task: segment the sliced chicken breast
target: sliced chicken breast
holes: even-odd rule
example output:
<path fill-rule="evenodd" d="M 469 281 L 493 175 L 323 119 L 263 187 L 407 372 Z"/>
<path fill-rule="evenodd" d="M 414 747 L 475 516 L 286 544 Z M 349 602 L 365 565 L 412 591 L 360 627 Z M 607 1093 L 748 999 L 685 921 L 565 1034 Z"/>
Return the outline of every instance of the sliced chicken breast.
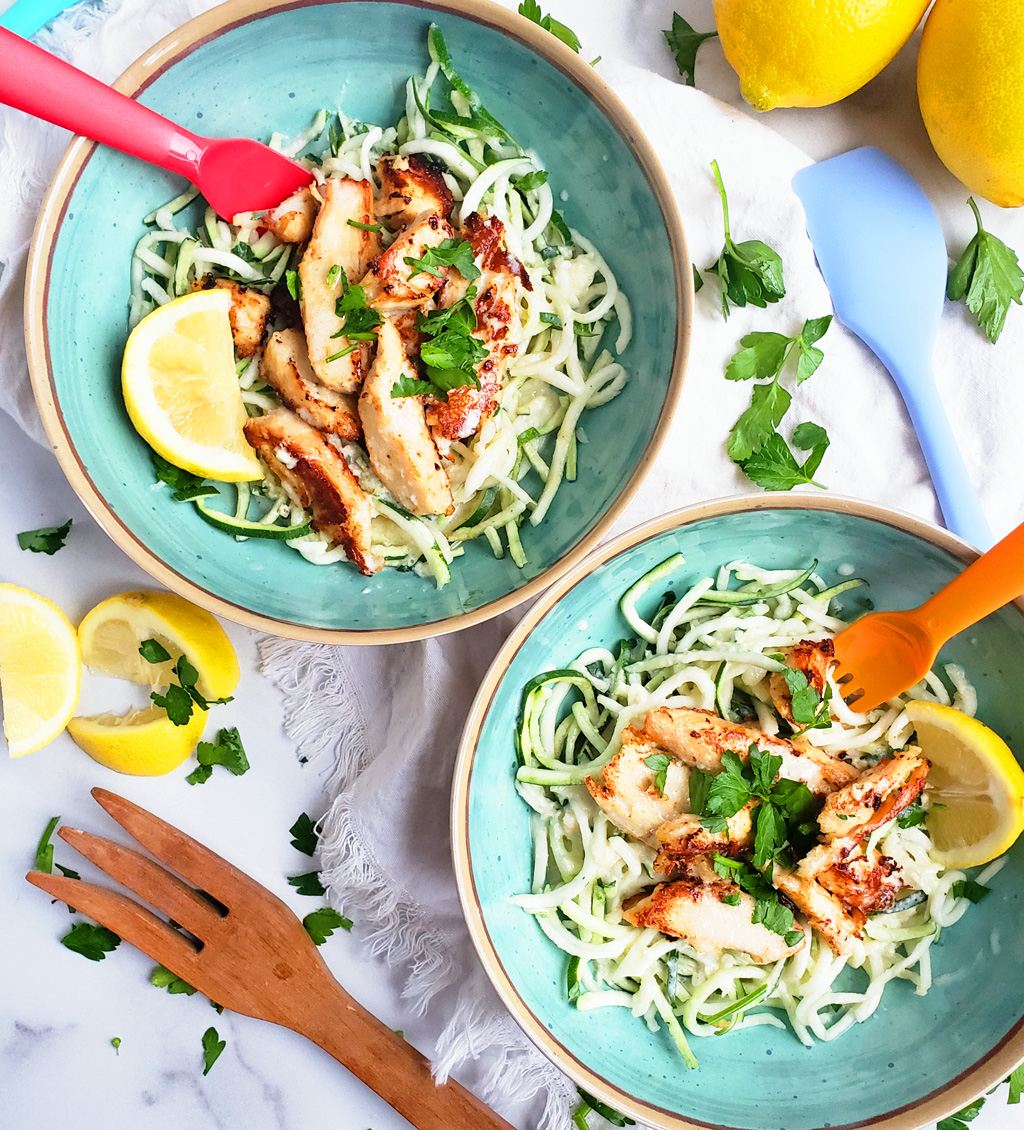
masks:
<path fill-rule="evenodd" d="M 602 771 L 600 783 L 589 776 L 584 782 L 593 798 L 615 826 L 654 847 L 658 847 L 658 830 L 660 826 L 685 809 L 688 803 L 688 769 L 675 759 L 670 760 L 666 773 L 664 792 L 659 791 L 655 784 L 656 772 L 645 764 L 646 758 L 665 752 L 643 738 L 638 731 L 628 727 L 622 732 L 622 747 Z"/>
<path fill-rule="evenodd" d="M 868 858 L 862 844 L 854 840 L 835 840 L 828 844 L 817 846 L 802 859 L 795 872 L 802 878 L 815 880 L 827 889 L 849 910 L 870 914 L 889 909 L 895 902 L 903 885 L 899 868 L 894 860 L 874 850 Z"/>
<path fill-rule="evenodd" d="M 389 319 L 385 318 L 378 332 L 377 356 L 363 386 L 358 405 L 366 445 L 373 468 L 383 483 L 401 505 L 415 514 L 426 515 L 451 513 L 454 508 L 450 484 L 436 447 L 427 427 L 422 403 L 418 396 L 392 397 L 391 392 L 401 376 L 412 373 L 399 333 Z"/>
<path fill-rule="evenodd" d="M 305 242 L 311 237 L 314 223 L 320 204 L 310 187 L 304 187 L 267 213 L 263 221 L 268 230 L 284 243 L 298 243 Z"/>
<path fill-rule="evenodd" d="M 918 747 L 909 747 L 889 758 L 885 758 L 850 784 L 829 796 L 818 818 L 820 828 L 826 838 L 836 837 L 862 839 L 895 817 L 918 798 L 925 785 L 930 766 Z"/>
<path fill-rule="evenodd" d="M 192 290 L 217 288 L 229 291 L 231 298 L 229 310 L 229 319 L 235 352 L 241 358 L 251 358 L 257 351 L 265 333 L 267 320 L 271 311 L 271 299 L 260 292 L 243 286 L 229 279 L 214 279 L 211 274 L 192 283 Z"/>
<path fill-rule="evenodd" d="M 434 212 L 447 220 L 452 209 L 453 197 L 439 169 L 417 156 L 385 155 L 378 161 L 377 172 L 382 182 L 376 200 L 376 213 L 394 230 L 402 230 L 425 212 Z"/>
<path fill-rule="evenodd" d="M 835 664 L 833 640 L 827 639 L 819 641 L 804 640 L 790 648 L 782 649 L 781 653 L 787 665 L 803 673 L 808 678 L 808 684 L 816 690 L 820 696 L 824 694 L 828 676 Z M 772 672 L 769 679 L 769 692 L 776 710 L 788 721 L 793 722 L 792 707 L 792 695 L 788 688 L 783 673 Z"/>
<path fill-rule="evenodd" d="M 266 344 L 260 364 L 260 377 L 277 391 L 284 403 L 304 421 L 322 432 L 333 434 L 344 440 L 359 440 L 362 434 L 357 407 L 357 399 L 353 394 L 339 393 L 325 387 L 316 378 L 309 363 L 305 337 L 299 330 L 287 329 L 272 334 Z"/>
<path fill-rule="evenodd" d="M 332 545 L 341 545 L 351 560 L 368 576 L 383 568 L 383 561 L 371 552 L 371 508 L 368 496 L 363 492 L 344 459 L 326 437 L 287 408 L 280 408 L 266 415 L 249 419 L 243 426 L 246 438 L 296 502 L 313 513 L 312 527 L 328 536 Z"/>
<path fill-rule="evenodd" d="M 722 754 L 729 750 L 747 762 L 751 745 L 782 758 L 781 777 L 804 782 L 815 795 L 824 796 L 856 779 L 856 770 L 835 757 L 806 743 L 796 743 L 768 735 L 753 725 L 729 722 L 707 710 L 663 707 L 648 716 L 642 729 L 647 738 L 676 755 L 685 763 L 709 772 L 720 771 Z"/>
<path fill-rule="evenodd" d="M 438 211 L 429 211 L 422 214 L 409 224 L 388 249 L 373 260 L 360 283 L 366 294 L 367 304 L 385 312 L 393 312 L 411 306 L 417 306 L 432 298 L 441 286 L 446 276 L 444 268 L 436 267 L 429 271 L 421 269 L 406 260 L 420 260 L 428 248 L 435 248 L 454 235 L 453 228 Z M 440 271 L 440 277 L 431 271 Z"/>
<path fill-rule="evenodd" d="M 326 387 L 343 392 L 357 392 L 365 373 L 367 350 L 364 345 L 336 358 L 350 343 L 337 335 L 343 324 L 334 309 L 343 289 L 340 278 L 328 286 L 328 275 L 338 266 L 350 284 L 362 278 L 371 262 L 380 252 L 380 238 L 377 232 L 355 227 L 354 223 L 372 225 L 376 223 L 373 211 L 373 188 L 371 182 L 331 178 L 317 188 L 323 202 L 317 215 L 310 241 L 300 262 L 298 272 L 301 285 L 300 303 L 310 363 L 317 377 Z"/>
<path fill-rule="evenodd" d="M 834 894 L 827 890 L 814 879 L 808 879 L 796 873 L 788 871 L 777 863 L 773 867 L 772 882 L 799 910 L 807 919 L 813 928 L 819 931 L 836 954 L 850 955 L 862 933 L 865 917 L 862 912 L 855 910 L 848 911 Z"/>
<path fill-rule="evenodd" d="M 787 946 L 784 937 L 751 920 L 757 903 L 731 881 L 720 878 L 709 869 L 690 866 L 670 883 L 658 885 L 650 893 L 623 909 L 624 919 L 639 927 L 650 927 L 679 938 L 699 953 L 715 953 L 728 950 L 746 953 L 757 963 L 771 963 L 795 953 L 807 941 L 804 933 L 795 945 Z"/>
<path fill-rule="evenodd" d="M 751 802 L 728 819 L 726 828 L 721 832 L 712 832 L 702 824 L 700 816 L 684 813 L 663 823 L 657 830 L 658 845 L 661 849 L 655 866 L 661 873 L 669 873 L 676 867 L 695 857 L 716 853 L 731 856 L 753 851 L 754 843 L 753 811 L 755 806 Z"/>

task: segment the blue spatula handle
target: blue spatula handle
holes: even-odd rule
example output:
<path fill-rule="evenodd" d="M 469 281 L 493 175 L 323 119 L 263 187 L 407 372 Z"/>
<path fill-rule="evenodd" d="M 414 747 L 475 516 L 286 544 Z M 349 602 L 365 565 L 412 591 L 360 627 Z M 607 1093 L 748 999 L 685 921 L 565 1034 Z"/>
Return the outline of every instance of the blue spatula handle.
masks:
<path fill-rule="evenodd" d="M 5 28 L 25 38 L 30 37 L 77 0 L 17 0 L 14 4 L 0 15 L 0 26 Z"/>
<path fill-rule="evenodd" d="M 995 540 L 982 511 L 955 438 L 935 386 L 929 361 L 922 360 L 905 360 L 897 362 L 882 358 L 901 391 L 923 452 L 933 483 L 946 528 L 983 551 L 991 548 Z"/>

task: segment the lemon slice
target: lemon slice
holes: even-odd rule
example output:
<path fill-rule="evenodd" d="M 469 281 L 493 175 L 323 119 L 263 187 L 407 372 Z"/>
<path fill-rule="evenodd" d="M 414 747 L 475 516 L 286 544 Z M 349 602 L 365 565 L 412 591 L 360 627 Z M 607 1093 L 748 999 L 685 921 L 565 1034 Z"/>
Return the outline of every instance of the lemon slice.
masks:
<path fill-rule="evenodd" d="M 124 679 L 136 684 L 154 688 L 167 686 L 171 680 L 173 663 L 183 653 L 198 672 L 197 688 L 208 699 L 224 698 L 234 693 L 240 678 L 240 670 L 234 649 L 224 630 L 212 615 L 179 596 L 163 591 L 140 591 L 120 594 L 103 601 L 86 615 L 79 627 L 82 660 L 93 673 Z M 171 660 L 151 665 L 139 652 L 140 644 L 153 638 L 171 654 Z"/>
<path fill-rule="evenodd" d="M 179 767 L 194 750 L 202 735 L 207 719 L 206 712 L 196 708 L 185 726 L 177 726 L 172 723 L 163 709 L 155 706 L 121 715 L 107 714 L 72 718 L 67 725 L 69 736 L 95 761 L 117 772 L 139 776 L 156 776 L 165 774 Z"/>
<path fill-rule="evenodd" d="M 77 635 L 64 613 L 47 599 L 20 587 L 0 583 L 0 691 L 2 695 L 3 723 L 10 756 L 15 757 L 34 752 L 51 741 L 64 730 L 78 702 L 81 679 L 81 660 Z"/>
<path fill-rule="evenodd" d="M 195 291 L 155 309 L 134 328 L 126 344 L 122 370 L 122 385 L 126 406 L 135 428 L 151 447 L 170 462 L 194 474 L 224 482 L 262 479 L 263 471 L 242 431 L 246 416 L 237 379 L 229 317 L 230 293 L 224 288 Z"/>
<path fill-rule="evenodd" d="M 962 868 L 985 864 L 1007 851 L 1024 829 L 1024 772 L 1004 741 L 981 722 L 952 708 L 931 702 L 915 701 L 907 704 L 907 712 L 917 731 L 918 743 L 931 764 L 927 785 L 932 804 L 927 817 L 927 827 L 934 844 L 933 858 L 948 867 Z"/>

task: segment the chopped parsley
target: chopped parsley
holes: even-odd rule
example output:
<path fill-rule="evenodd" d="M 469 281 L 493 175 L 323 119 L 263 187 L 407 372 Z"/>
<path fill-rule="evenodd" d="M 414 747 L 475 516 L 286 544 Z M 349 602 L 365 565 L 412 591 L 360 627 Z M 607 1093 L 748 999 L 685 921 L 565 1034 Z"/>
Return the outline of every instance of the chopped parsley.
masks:
<path fill-rule="evenodd" d="M 684 19 L 677 13 L 673 13 L 672 27 L 663 33 L 669 48 L 673 55 L 679 74 L 689 86 L 695 86 L 695 68 L 697 52 L 704 41 L 718 36 L 718 31 L 698 32 Z"/>
<path fill-rule="evenodd" d="M 946 296 L 951 301 L 963 301 L 971 312 L 990 341 L 996 342 L 1002 332 L 1011 303 L 1021 304 L 1024 291 L 1024 275 L 1015 252 L 995 236 L 985 230 L 977 204 L 972 197 L 967 201 L 975 215 L 977 231 L 950 273 L 947 281 Z"/>
<path fill-rule="evenodd" d="M 421 344 L 420 357 L 426 381 L 412 381 L 404 375 L 392 389 L 392 396 L 413 395 L 429 392 L 443 400 L 452 389 L 460 387 L 481 387 L 475 367 L 488 357 L 488 350 L 482 341 L 473 335 L 477 322 L 472 302 L 478 292 L 470 286 L 464 298 L 446 309 L 418 315 L 415 328 L 427 339 Z M 410 388 L 415 391 L 396 393 L 396 389 Z"/>
<path fill-rule="evenodd" d="M 173 465 L 155 452 L 150 453 L 156 479 L 165 483 L 172 488 L 174 500 L 180 502 L 218 493 L 216 488 L 206 483 L 205 480 Z"/>
<path fill-rule="evenodd" d="M 196 769 L 185 778 L 190 785 L 202 784 L 210 779 L 215 765 L 223 766 L 236 776 L 243 775 L 250 768 L 237 727 L 221 729 L 214 743 L 198 742 L 196 753 L 199 764 Z"/>
<path fill-rule="evenodd" d="M 364 223 L 348 219 L 346 222 L 348 225 L 363 231 L 379 233 L 382 229 L 381 223 Z M 328 285 L 333 285 L 329 283 Z"/>
<path fill-rule="evenodd" d="M 332 290 L 335 286 L 342 272 L 342 267 L 338 264 L 334 264 L 329 269 L 326 276 L 326 286 Z M 347 222 L 352 223 L 352 221 Z"/>
<path fill-rule="evenodd" d="M 392 387 L 390 394 L 392 399 L 421 395 L 436 394 L 435 386 L 429 382 L 411 378 L 403 373 Z"/>
<path fill-rule="evenodd" d="M 164 708 L 173 725 L 180 726 L 187 724 L 192 715 L 194 706 L 208 712 L 210 705 L 226 703 L 233 700 L 233 696 L 208 700 L 197 689 L 198 672 L 183 653 L 174 664 L 173 672 L 179 682 L 169 684 L 165 693 L 152 692 L 150 697 L 156 705 Z"/>
<path fill-rule="evenodd" d="M 318 947 L 339 928 L 348 931 L 352 928 L 351 920 L 342 915 L 331 907 L 322 907 L 303 918 L 302 924 L 309 936 Z"/>
<path fill-rule="evenodd" d="M 360 342 L 376 340 L 377 330 L 382 323 L 382 316 L 377 310 L 367 307 L 365 290 L 362 286 L 348 284 L 344 271 L 338 270 L 343 293 L 335 302 L 335 315 L 343 321 L 341 327 L 333 334 L 332 338 L 345 337 L 351 344 L 326 358 L 328 362 L 339 359 L 356 349 Z"/>
<path fill-rule="evenodd" d="M 655 789 L 664 797 L 667 777 L 667 771 L 672 759 L 668 754 L 655 754 L 645 757 L 644 764 L 655 773 Z"/>
<path fill-rule="evenodd" d="M 105 927 L 92 923 L 78 923 L 60 940 L 65 947 L 93 961 L 103 961 L 107 953 L 113 951 L 120 942 L 119 936 Z"/>
<path fill-rule="evenodd" d="M 113 1037 L 110 1041 L 111 1046 L 115 1049 L 115 1053 L 119 1055 L 119 1049 L 121 1045 L 122 1041 L 119 1037 Z"/>
<path fill-rule="evenodd" d="M 718 275 L 721 284 L 723 315 L 728 318 L 730 303 L 738 308 L 749 304 L 762 308 L 785 297 L 782 261 L 777 252 L 759 239 L 737 243 L 732 240 L 727 195 L 717 161 L 712 161 L 712 168 L 722 203 L 725 238 L 723 250 L 718 260 L 705 269 Z"/>
<path fill-rule="evenodd" d="M 967 898 L 972 904 L 977 904 L 989 894 L 992 889 L 973 880 L 968 879 L 958 881 L 953 884 L 952 893 L 955 898 Z"/>
<path fill-rule="evenodd" d="M 534 170 L 518 179 L 514 184 L 515 188 L 521 192 L 534 191 L 546 183 L 548 179 L 548 172 L 544 170 Z"/>
<path fill-rule="evenodd" d="M 467 241 L 453 238 L 446 238 L 436 247 L 425 248 L 422 258 L 405 257 L 404 262 L 413 268 L 408 277 L 410 280 L 420 273 L 426 273 L 438 278 L 442 278 L 446 268 L 453 268 L 467 281 L 478 278 L 482 272 L 475 266 L 473 246 Z"/>
<path fill-rule="evenodd" d="M 288 883 L 295 888 L 298 895 L 322 897 L 326 892 L 320 880 L 319 872 L 314 871 L 288 877 Z"/>
<path fill-rule="evenodd" d="M 54 848 L 50 841 L 53 833 L 60 821 L 60 816 L 55 816 L 48 822 L 38 843 L 35 858 L 35 870 L 47 873 L 52 873 Z"/>
<path fill-rule="evenodd" d="M 301 280 L 296 270 L 287 270 L 285 273 L 285 280 L 287 289 L 291 297 L 296 301 L 300 301 L 302 297 L 302 291 Z"/>
<path fill-rule="evenodd" d="M 909 805 L 901 812 L 897 818 L 897 825 L 901 828 L 906 829 L 919 826 L 924 824 L 926 819 L 926 814 L 919 796 L 914 802 Z"/>
<path fill-rule="evenodd" d="M 220 1039 L 215 1028 L 209 1027 L 202 1037 L 202 1044 L 204 1060 L 203 1076 L 207 1075 L 214 1064 L 226 1047 L 226 1041 Z"/>
<path fill-rule="evenodd" d="M 573 1123 L 577 1130 L 589 1130 L 587 1117 L 592 1111 L 615 1127 L 622 1127 L 635 1125 L 635 1121 L 619 1113 L 581 1088 L 576 1087 L 581 1101 L 573 1113 L 572 1118 Z"/>
<path fill-rule="evenodd" d="M 832 694 L 831 686 L 826 683 L 824 696 L 811 684 L 803 671 L 789 667 L 782 673 L 791 696 L 791 711 L 794 721 L 804 727 L 798 733 L 815 728 L 826 728 L 831 725 L 831 717 L 830 706 Z"/>
<path fill-rule="evenodd" d="M 157 965 L 150 973 L 150 982 L 153 986 L 166 989 L 169 994 L 175 995 L 182 994 L 192 996 L 198 991 L 190 984 L 162 965 Z"/>
<path fill-rule="evenodd" d="M 318 846 L 318 835 L 313 821 L 306 813 L 302 813 L 289 830 L 292 837 L 291 843 L 294 848 L 311 857 L 315 854 Z"/>
<path fill-rule="evenodd" d="M 750 920 L 756 924 L 763 924 L 765 928 L 782 936 L 787 946 L 794 946 L 805 935 L 795 927 L 793 912 L 779 901 L 777 892 L 767 877 L 749 863 L 715 854 L 712 858 L 715 873 L 735 883 L 755 900 L 755 907 Z M 737 894 L 722 897 L 728 905 L 739 905 L 741 900 Z"/>
<path fill-rule="evenodd" d="M 68 519 L 63 525 L 39 528 L 17 534 L 17 541 L 20 549 L 38 553 L 43 553 L 51 556 L 64 547 L 68 535 L 72 526 L 72 519 Z"/>
<path fill-rule="evenodd" d="M 576 34 L 567 26 L 549 15 L 542 14 L 542 10 L 536 0 L 523 0 L 518 7 L 518 13 L 552 34 L 571 49 L 578 54 L 581 49 L 581 43 Z"/>

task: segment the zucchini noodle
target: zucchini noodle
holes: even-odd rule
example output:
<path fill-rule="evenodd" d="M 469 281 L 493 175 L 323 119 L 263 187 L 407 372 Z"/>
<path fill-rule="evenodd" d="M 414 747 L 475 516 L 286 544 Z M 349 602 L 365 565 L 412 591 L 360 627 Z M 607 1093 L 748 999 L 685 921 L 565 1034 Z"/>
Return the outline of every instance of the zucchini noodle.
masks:
<path fill-rule="evenodd" d="M 971 901 L 953 891 L 966 874 L 934 863 L 925 825 L 901 827 L 896 819 L 878 829 L 868 843 L 897 864 L 905 891 L 895 910 L 871 916 L 849 956 L 837 956 L 816 930 L 796 953 L 768 965 L 737 951 L 702 953 L 656 929 L 633 926 L 623 918 L 623 903 L 667 878 L 654 870 L 655 849 L 612 824 L 582 782 L 602 769 L 621 748 L 621 732 L 661 706 L 707 709 L 732 719 L 731 704 L 742 699 L 766 733 L 780 730 L 768 690 L 768 673 L 785 668 L 771 653 L 802 641 L 827 639 L 845 626 L 832 603 L 859 580 L 829 588 L 813 570 L 767 571 L 745 562 L 730 562 L 711 576 L 688 581 L 676 596 L 661 594 L 670 580 L 678 581 L 686 561 L 677 553 L 637 580 L 619 601 L 623 619 L 634 636 L 613 647 L 590 647 L 568 668 L 540 673 L 525 686 L 517 735 L 517 791 L 530 810 L 534 862 L 531 891 L 511 898 L 568 957 L 567 992 L 580 1011 L 625 1007 L 653 1031 L 663 1027 L 689 1068 L 698 1065 L 686 1039 L 763 1025 L 788 1029 L 805 1045 L 832 1040 L 876 1012 L 888 984 L 901 979 L 923 996 L 932 985 L 931 945 L 968 911 Z M 828 727 L 804 731 L 803 737 L 824 749 L 841 747 L 860 771 L 907 744 L 914 731 L 903 706 L 912 698 L 948 702 L 973 715 L 978 698 L 960 666 L 950 665 L 866 716 L 848 709 L 830 675 L 834 719 Z M 984 884 L 1001 869 L 1000 859 L 977 877 Z"/>
<path fill-rule="evenodd" d="M 449 580 L 451 563 L 469 541 L 482 538 L 496 558 L 508 554 L 520 569 L 529 562 L 529 543 L 523 544 L 519 527 L 543 521 L 563 483 L 577 478 L 578 444 L 586 442 L 580 416 L 615 399 L 630 377 L 616 358 L 630 345 L 632 320 L 628 302 L 605 259 L 587 238 L 567 226 L 555 208 L 548 176 L 536 154 L 517 145 L 455 72 L 440 32 L 433 26 L 428 37 L 430 63 L 423 76 L 413 75 L 406 83 L 405 114 L 396 126 L 381 127 L 320 109 L 308 128 L 289 140 L 274 133 L 270 145 L 309 166 L 319 182 L 332 176 L 379 182 L 375 166 L 384 154 L 416 154 L 440 165 L 456 204 L 452 220 L 458 227 L 472 212 L 502 220 L 508 250 L 524 265 L 534 289 L 521 291 L 512 338 L 519 350 L 509 363 L 497 410 L 472 436 L 451 446 L 448 472 L 455 508 L 451 516 L 423 517 L 400 511 L 357 444 L 336 444 L 366 492 L 373 496 L 372 550 L 391 567 L 414 570 L 441 586 Z M 293 247 L 260 228 L 260 217 L 246 213 L 225 224 L 191 189 L 150 213 L 143 222 L 150 228 L 137 244 L 131 265 L 130 329 L 155 308 L 189 292 L 209 276 L 228 279 L 269 295 L 296 266 Z M 251 493 L 258 522 L 302 524 L 311 517 L 269 471 Z M 239 367 L 243 401 L 250 416 L 270 411 L 280 403 L 275 391 L 258 379 L 258 364 Z M 310 532 L 286 542 L 313 565 L 332 565 L 347 559 L 322 533 Z M 430 98 L 439 80 L 456 114 L 437 109 Z M 605 332 L 617 322 L 613 343 L 604 347 Z M 186 210 L 190 224 L 176 225 Z"/>

